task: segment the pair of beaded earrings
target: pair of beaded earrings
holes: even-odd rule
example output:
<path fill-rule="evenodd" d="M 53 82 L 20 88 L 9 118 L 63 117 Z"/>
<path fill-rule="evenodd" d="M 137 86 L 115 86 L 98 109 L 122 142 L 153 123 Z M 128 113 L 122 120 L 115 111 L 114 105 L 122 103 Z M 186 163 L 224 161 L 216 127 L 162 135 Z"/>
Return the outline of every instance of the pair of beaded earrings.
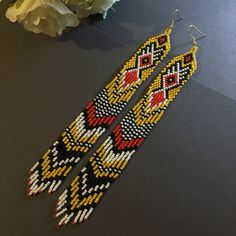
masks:
<path fill-rule="evenodd" d="M 128 113 L 115 128 L 104 142 L 89 159 L 87 164 L 76 177 L 71 184 L 62 194 L 59 198 L 56 209 L 56 217 L 61 217 L 59 221 L 58 226 L 66 225 L 70 222 L 74 223 L 83 222 L 88 219 L 91 214 L 113 182 L 118 178 L 125 168 L 133 155 L 155 125 L 163 115 L 167 107 L 177 95 L 183 86 L 190 78 L 197 68 L 196 55 L 197 47 L 196 40 L 191 31 L 193 28 L 205 37 L 195 26 L 190 25 L 188 31 L 193 40 L 192 47 L 189 51 L 173 58 L 162 70 L 158 76 L 154 79 L 147 92 L 133 108 Z M 126 63 L 121 70 L 115 77 L 86 107 L 69 126 L 62 134 L 60 138 L 50 147 L 39 161 L 34 164 L 30 171 L 28 195 L 32 196 L 47 190 L 49 194 L 55 192 L 79 161 L 93 146 L 125 107 L 141 84 L 150 76 L 159 63 L 163 60 L 170 50 L 170 35 L 175 22 L 182 19 L 177 9 L 173 15 L 171 23 L 166 29 L 164 33 L 148 39 Z M 174 20 L 174 14 L 178 15 L 179 19 Z"/>

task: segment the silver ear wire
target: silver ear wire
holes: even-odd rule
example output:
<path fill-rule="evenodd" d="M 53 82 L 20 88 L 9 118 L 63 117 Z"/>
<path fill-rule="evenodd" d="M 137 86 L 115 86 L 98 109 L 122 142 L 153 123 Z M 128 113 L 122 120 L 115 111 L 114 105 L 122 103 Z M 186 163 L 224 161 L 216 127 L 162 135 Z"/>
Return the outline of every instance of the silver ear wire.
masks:
<path fill-rule="evenodd" d="M 195 25 L 189 25 L 188 29 L 188 33 L 190 37 L 191 37 L 193 41 L 193 45 L 197 45 L 197 40 L 201 39 L 207 36 L 205 35 L 207 34 L 205 34 L 198 29 Z M 192 28 L 196 30 L 201 36 L 196 39 L 196 38 L 191 31 Z"/>
<path fill-rule="evenodd" d="M 177 9 L 172 13 L 172 18 L 170 26 L 169 24 L 169 28 L 171 28 L 172 29 L 175 23 L 183 19 L 183 17 L 181 15 L 179 10 Z M 175 16 L 177 16 L 177 19 L 175 19 Z"/>

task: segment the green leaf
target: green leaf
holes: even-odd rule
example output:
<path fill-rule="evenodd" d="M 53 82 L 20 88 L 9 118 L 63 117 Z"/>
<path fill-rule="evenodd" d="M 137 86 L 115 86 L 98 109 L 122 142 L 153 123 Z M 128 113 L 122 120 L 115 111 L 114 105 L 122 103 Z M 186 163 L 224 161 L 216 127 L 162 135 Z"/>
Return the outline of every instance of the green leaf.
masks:
<path fill-rule="evenodd" d="M 25 1 L 23 0 L 17 0 L 15 4 L 16 4 L 16 8 L 20 8 L 21 4 Z"/>

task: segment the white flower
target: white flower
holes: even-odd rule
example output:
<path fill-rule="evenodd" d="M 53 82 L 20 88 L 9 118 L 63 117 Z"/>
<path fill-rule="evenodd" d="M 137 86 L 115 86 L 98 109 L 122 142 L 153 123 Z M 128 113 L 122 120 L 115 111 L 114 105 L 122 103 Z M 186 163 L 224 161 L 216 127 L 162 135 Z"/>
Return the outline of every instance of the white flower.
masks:
<path fill-rule="evenodd" d="M 61 35 L 63 30 L 67 27 L 74 27 L 78 25 L 79 21 L 76 15 L 60 0 L 18 0 L 14 5 L 9 8 L 6 13 L 6 17 L 11 21 L 14 22 L 18 21 L 24 25 L 25 29 L 31 31 L 35 33 L 44 33 L 54 37 L 57 35 Z"/>
<path fill-rule="evenodd" d="M 88 17 L 90 15 L 98 13 L 103 14 L 104 18 L 106 17 L 107 10 L 112 7 L 113 4 L 120 0 L 64 0 L 64 2 L 77 7 L 79 17 L 82 18 Z"/>

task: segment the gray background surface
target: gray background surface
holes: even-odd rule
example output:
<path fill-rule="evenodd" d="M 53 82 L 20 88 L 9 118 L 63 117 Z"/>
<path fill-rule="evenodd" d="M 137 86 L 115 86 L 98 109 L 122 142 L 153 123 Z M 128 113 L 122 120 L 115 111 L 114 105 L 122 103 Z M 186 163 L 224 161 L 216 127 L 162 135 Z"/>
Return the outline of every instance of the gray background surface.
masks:
<path fill-rule="evenodd" d="M 58 40 L 24 31 L 21 26 L 8 22 L 4 16 L 6 3 L 1 4 L 0 17 L 0 138 L 1 143 L 0 168 L 0 234 L 7 236 L 71 235 L 92 236 L 137 236 L 141 235 L 180 236 L 236 236 L 236 215 L 236 86 L 235 70 L 236 52 L 236 5 L 235 0 L 145 0 L 122 0 L 114 6 L 117 12 L 110 11 L 106 21 L 102 21 L 95 17 L 83 24 L 77 29 L 67 32 Z M 29 169 L 68 124 L 96 94 L 119 70 L 123 62 L 129 58 L 139 45 L 149 37 L 162 32 L 169 23 L 171 14 L 175 8 L 180 9 L 184 17 L 175 27 L 172 36 L 172 50 L 162 66 L 174 55 L 185 51 L 191 47 L 191 41 L 186 33 L 186 27 L 190 24 L 195 24 L 208 36 L 199 42 L 198 61 L 199 69 L 170 107 L 163 118 L 134 157 L 128 168 L 107 193 L 100 205 L 89 221 L 81 225 L 71 225 L 59 229 L 55 227 L 57 221 L 52 217 L 56 200 L 62 191 L 71 181 L 82 165 L 70 176 L 60 190 L 51 197 L 46 194 L 33 198 L 26 198 L 26 180 Z M 151 81 L 150 78 L 130 103 L 133 104 Z M 104 140 L 108 133 L 100 139 L 99 144 Z"/>

